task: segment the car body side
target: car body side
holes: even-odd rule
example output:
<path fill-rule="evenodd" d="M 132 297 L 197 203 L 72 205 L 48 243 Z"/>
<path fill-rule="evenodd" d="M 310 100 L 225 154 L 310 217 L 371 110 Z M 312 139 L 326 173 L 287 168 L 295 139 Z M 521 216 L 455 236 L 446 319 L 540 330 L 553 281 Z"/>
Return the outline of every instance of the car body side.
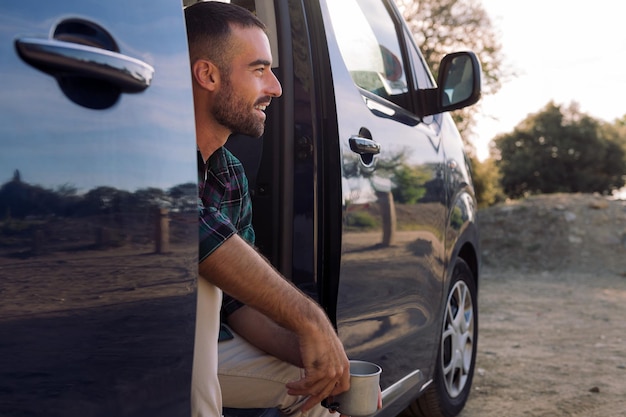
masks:
<path fill-rule="evenodd" d="M 182 11 L 179 2 L 162 0 L 129 4 L 113 1 L 96 4 L 71 0 L 49 3 L 30 0 L 1 6 L 0 44 L 3 95 L 0 101 L 1 174 L 0 229 L 0 414 L 61 416 L 96 415 L 159 416 L 188 415 L 193 346 L 197 264 L 195 145 L 190 76 Z M 277 74 L 285 93 L 267 109 L 267 129 L 262 139 L 233 136 L 227 145 L 243 162 L 250 180 L 258 249 L 293 283 L 321 303 L 334 323 L 350 357 L 381 364 L 384 407 L 380 416 L 396 415 L 434 383 L 447 298 L 456 259 L 464 259 L 478 283 L 479 271 L 476 207 L 470 169 L 457 128 L 448 113 L 422 114 L 438 99 L 419 91 L 439 91 L 397 9 L 387 0 L 369 1 L 387 13 L 396 33 L 407 82 L 406 105 L 400 106 L 356 85 L 338 38 L 337 0 L 242 1 L 268 23 Z M 15 40 L 35 37 L 53 39 L 61 22 L 74 31 L 73 19 L 88 22 L 112 35 L 119 53 L 153 66 L 155 75 L 144 92 L 124 93 L 85 105 L 84 95 L 91 99 L 112 88 L 67 78 L 66 72 L 32 66 L 17 55 Z M 379 153 L 369 153 L 367 145 L 379 145 Z"/>

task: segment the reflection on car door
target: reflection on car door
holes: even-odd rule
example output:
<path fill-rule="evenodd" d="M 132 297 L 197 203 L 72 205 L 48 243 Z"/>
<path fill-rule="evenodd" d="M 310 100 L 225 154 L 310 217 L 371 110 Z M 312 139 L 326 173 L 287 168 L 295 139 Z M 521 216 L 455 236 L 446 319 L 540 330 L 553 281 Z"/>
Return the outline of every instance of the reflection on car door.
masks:
<path fill-rule="evenodd" d="M 195 283 L 197 267 L 195 144 L 186 39 L 180 2 L 165 1 L 32 1 L 4 2 L 0 8 L 0 148 L 0 376 L 0 414 L 10 416 L 188 416 L 195 313 Z"/>
<path fill-rule="evenodd" d="M 408 376 L 414 385 L 422 382 L 424 372 L 430 373 L 436 355 L 444 262 L 445 194 L 443 190 L 443 160 L 438 131 L 420 121 L 409 111 L 414 104 L 408 91 L 414 79 L 396 32 L 395 21 L 380 1 L 351 0 L 339 2 L 328 2 L 327 36 L 338 43 L 329 42 L 342 160 L 343 227 L 341 266 L 337 310 L 338 331 L 350 358 L 368 360 L 382 365 L 381 385 L 383 389 Z"/>

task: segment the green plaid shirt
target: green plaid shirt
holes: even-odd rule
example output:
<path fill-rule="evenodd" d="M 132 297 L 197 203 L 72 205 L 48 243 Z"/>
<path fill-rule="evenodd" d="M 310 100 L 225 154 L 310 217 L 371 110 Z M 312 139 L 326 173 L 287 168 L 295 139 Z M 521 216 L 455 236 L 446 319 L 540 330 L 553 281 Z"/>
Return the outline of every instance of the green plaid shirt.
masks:
<path fill-rule="evenodd" d="M 255 236 L 252 224 L 252 209 L 251 200 L 248 190 L 248 184 L 243 167 L 239 160 L 223 146 L 212 154 L 205 164 L 198 150 L 199 218 L 199 262 L 201 262 L 230 237 L 236 233 L 253 246 L 255 240 Z M 228 315 L 243 305 L 238 301 L 224 293 L 222 309 L 223 314 Z"/>
<path fill-rule="evenodd" d="M 199 151 L 198 153 L 199 215 L 200 263 L 231 236 L 236 233 L 251 244 L 254 244 L 255 236 L 252 224 L 252 209 L 250 196 L 248 192 L 248 184 L 242 164 L 226 149 L 222 147 L 211 155 L 205 165 Z"/>

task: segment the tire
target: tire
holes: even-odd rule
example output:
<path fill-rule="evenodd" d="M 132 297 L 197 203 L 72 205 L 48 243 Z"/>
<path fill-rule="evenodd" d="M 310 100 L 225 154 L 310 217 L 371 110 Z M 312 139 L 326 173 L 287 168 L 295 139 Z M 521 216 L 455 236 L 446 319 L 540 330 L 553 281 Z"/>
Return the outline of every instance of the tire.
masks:
<path fill-rule="evenodd" d="M 472 272 L 463 259 L 458 259 L 455 264 L 449 291 L 447 296 L 440 344 L 433 382 L 426 390 L 407 410 L 408 414 L 420 417 L 453 417 L 458 415 L 465 405 L 470 393 L 475 365 L 478 335 L 478 311 L 476 282 Z"/>

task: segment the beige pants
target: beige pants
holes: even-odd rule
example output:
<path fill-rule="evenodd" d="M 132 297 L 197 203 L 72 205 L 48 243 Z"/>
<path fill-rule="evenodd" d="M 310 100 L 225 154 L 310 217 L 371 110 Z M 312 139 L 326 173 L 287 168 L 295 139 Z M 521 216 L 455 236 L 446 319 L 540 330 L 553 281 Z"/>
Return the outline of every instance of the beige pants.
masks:
<path fill-rule="evenodd" d="M 220 387 L 217 375 L 218 352 L 217 343 L 219 331 L 220 311 L 222 296 L 221 290 L 199 276 L 198 281 L 198 290 L 195 337 L 192 378 L 192 386 L 191 399 L 192 417 L 218 417 L 222 415 L 222 405 Z"/>
<path fill-rule="evenodd" d="M 300 379 L 303 371 L 298 367 L 282 361 L 258 349 L 233 332 L 235 339 L 219 342 L 218 347 L 218 356 L 219 360 L 218 375 L 222 393 L 223 406 L 233 408 L 277 408 L 285 415 L 299 415 L 299 409 L 305 401 L 306 397 L 288 395 L 285 384 Z M 307 412 L 308 417 L 330 417 L 329 411 L 320 404 Z M 334 413 L 334 417 L 339 415 Z"/>

